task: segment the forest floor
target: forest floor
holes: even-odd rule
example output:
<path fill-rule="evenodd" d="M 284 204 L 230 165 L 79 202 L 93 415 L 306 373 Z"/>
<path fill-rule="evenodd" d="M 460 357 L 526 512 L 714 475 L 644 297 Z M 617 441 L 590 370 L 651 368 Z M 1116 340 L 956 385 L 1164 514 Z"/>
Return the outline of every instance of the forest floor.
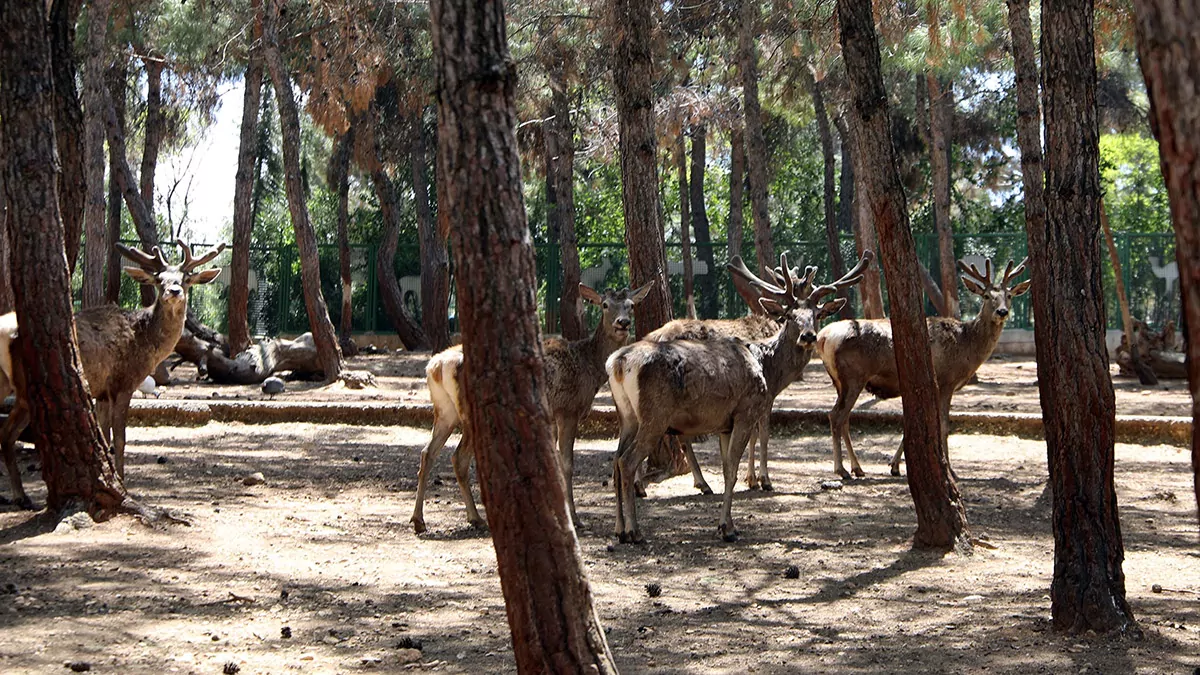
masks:
<path fill-rule="evenodd" d="M 985 542 L 970 555 L 913 553 L 909 548 L 915 520 L 906 482 L 886 472 L 899 435 L 876 431 L 854 434 L 868 477 L 843 483 L 833 481 L 827 433 L 773 438 L 772 492 L 749 491 L 739 483 L 732 511 L 743 538 L 726 544 L 715 533 L 721 497 L 698 495 L 685 475 L 652 486 L 638 508 L 646 546 L 613 544 L 610 437 L 581 439 L 576 462 L 580 545 L 598 611 L 619 668 L 626 673 L 1188 673 L 1200 667 L 1200 550 L 1188 452 L 1184 446 L 1117 444 L 1116 479 L 1125 547 L 1124 573 L 1128 599 L 1142 631 L 1141 639 L 1056 634 L 1049 623 L 1053 554 L 1043 441 L 1005 436 L 953 434 L 949 443 L 974 534 Z M 425 427 L 214 423 L 198 427 L 136 427 L 129 430 L 126 485 L 139 500 L 188 514 L 193 525 L 152 528 L 125 517 L 81 529 L 58 528 L 47 515 L 0 508 L 0 673 L 62 673 L 70 663 L 97 673 L 333 673 L 388 672 L 507 673 L 515 669 L 493 550 L 486 534 L 468 528 L 445 452 L 438 464 L 425 513 L 430 532 L 417 537 L 409 524 Z M 375 371 L 379 387 L 359 391 L 294 382 L 282 396 L 306 400 L 425 400 L 421 355 L 356 357 L 350 367 Z M 1039 412 L 1035 370 L 1031 361 L 998 359 L 980 369 L 981 383 L 958 392 L 955 410 Z M 1119 414 L 1189 415 L 1185 383 L 1150 389 L 1117 378 Z M 834 397 L 818 364 L 782 398 L 780 406 L 828 408 Z M 263 398 L 257 389 L 181 383 L 168 387 L 162 398 Z M 715 439 L 696 447 L 711 486 L 722 488 Z M 21 460 L 33 499 L 45 501 L 34 457 L 26 451 Z M 254 473 L 263 473 L 263 484 L 243 484 Z"/>

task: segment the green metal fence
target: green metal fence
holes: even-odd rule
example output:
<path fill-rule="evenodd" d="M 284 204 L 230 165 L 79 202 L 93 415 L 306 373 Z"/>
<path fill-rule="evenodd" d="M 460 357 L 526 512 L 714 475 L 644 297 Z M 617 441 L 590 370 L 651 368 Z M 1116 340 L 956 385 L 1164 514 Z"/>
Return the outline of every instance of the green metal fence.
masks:
<path fill-rule="evenodd" d="M 1174 239 L 1172 234 L 1115 233 L 1115 239 L 1133 315 L 1156 326 L 1178 319 L 1180 309 L 1178 277 L 1174 260 Z M 300 281 L 300 263 L 294 246 L 254 248 L 251 255 L 251 330 L 256 335 L 295 334 L 309 329 Z M 746 309 L 734 290 L 724 265 L 728 258 L 724 243 L 711 246 L 712 267 L 705 264 L 707 254 L 693 246 L 697 311 L 705 318 L 725 318 L 743 315 Z M 353 289 L 352 324 L 355 332 L 391 332 L 376 283 L 377 248 L 358 244 L 351 247 Z M 583 282 L 598 288 L 628 285 L 628 255 L 624 243 L 579 244 Z M 1026 256 L 1026 240 L 1023 232 L 955 236 L 956 257 L 981 264 L 984 258 L 992 258 L 999 267 L 1010 258 L 1018 261 Z M 547 246 L 537 246 L 539 317 L 545 332 L 559 331 L 557 308 L 561 292 L 561 266 L 557 250 Z M 419 252 L 415 246 L 400 246 L 393 267 L 409 311 L 418 318 L 421 310 Z M 226 325 L 227 272 L 211 285 L 193 290 L 191 301 L 193 308 L 208 324 L 223 330 Z M 335 326 L 341 321 L 341 288 L 337 247 L 320 246 L 322 288 Z M 824 241 L 776 243 L 777 251 L 787 251 L 792 265 L 817 265 L 820 269 L 818 279 L 829 280 L 829 257 Z M 667 243 L 668 269 L 676 317 L 684 314 L 680 244 Z M 939 257 L 936 238 L 932 235 L 916 235 L 919 259 L 937 277 Z M 1106 303 L 1110 328 L 1121 327 L 1109 257 L 1104 254 Z M 1028 295 L 1017 300 L 1008 327 L 1029 328 L 1033 324 Z M 978 307 L 978 299 L 960 287 L 963 315 L 972 316 Z M 849 263 L 855 258 L 853 240 L 844 236 L 841 246 L 844 259 Z M 227 250 L 213 264 L 228 268 L 230 255 Z M 123 299 L 136 297 L 129 280 Z M 456 314 L 452 294 L 450 312 L 452 328 Z M 1060 264 L 1072 264 L 1069 256 L 1062 256 Z M 749 257 L 753 250 L 749 245 L 743 249 Z"/>

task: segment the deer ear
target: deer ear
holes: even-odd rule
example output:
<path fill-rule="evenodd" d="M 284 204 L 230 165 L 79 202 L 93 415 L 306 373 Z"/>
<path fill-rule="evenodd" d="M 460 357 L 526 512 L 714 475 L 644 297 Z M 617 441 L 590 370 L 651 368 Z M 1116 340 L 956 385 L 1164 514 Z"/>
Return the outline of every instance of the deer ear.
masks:
<path fill-rule="evenodd" d="M 220 275 L 221 270 L 219 267 L 188 275 L 187 280 L 192 285 L 206 284 L 212 282 Z"/>
<path fill-rule="evenodd" d="M 1026 293 L 1029 289 L 1031 285 L 1031 280 L 1027 280 L 1014 287 L 1011 291 L 1011 297 L 1017 297 Z"/>
<path fill-rule="evenodd" d="M 632 295 L 631 299 L 634 304 L 638 304 L 646 298 L 654 286 L 655 281 L 650 281 L 634 291 Z"/>
<path fill-rule="evenodd" d="M 139 267 L 123 267 L 124 271 L 133 279 L 139 283 L 146 285 L 156 285 L 156 279 L 153 275 Z"/>
<path fill-rule="evenodd" d="M 847 298 L 842 297 L 823 304 L 819 307 L 817 320 L 841 311 L 848 302 Z"/>
<path fill-rule="evenodd" d="M 581 283 L 579 285 L 579 292 L 581 297 L 585 300 L 596 305 L 603 305 L 603 298 L 595 290 L 588 286 Z"/>
<path fill-rule="evenodd" d="M 982 296 L 986 293 L 985 289 L 972 279 L 964 276 L 961 279 L 965 287 L 972 292 L 978 295 Z"/>
<path fill-rule="evenodd" d="M 766 313 L 773 316 L 781 316 L 785 314 L 785 311 L 782 305 L 773 299 L 763 297 L 758 300 L 759 304 Z"/>

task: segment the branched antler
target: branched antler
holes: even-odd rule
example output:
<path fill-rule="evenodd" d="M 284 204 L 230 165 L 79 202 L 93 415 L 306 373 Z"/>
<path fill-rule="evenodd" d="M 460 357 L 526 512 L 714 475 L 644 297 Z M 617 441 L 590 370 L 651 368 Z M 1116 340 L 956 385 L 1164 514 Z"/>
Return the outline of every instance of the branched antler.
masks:
<path fill-rule="evenodd" d="M 115 247 L 123 256 L 143 269 L 153 273 L 158 273 L 163 271 L 169 266 L 158 246 L 152 247 L 150 255 L 143 251 L 129 247 L 116 242 Z"/>
<path fill-rule="evenodd" d="M 856 284 L 862 280 L 864 271 L 875 257 L 872 250 L 864 250 L 863 255 L 856 265 L 839 279 L 829 284 L 819 286 L 813 289 L 807 298 L 810 306 L 814 306 L 825 296 L 836 293 L 843 289 Z"/>
<path fill-rule="evenodd" d="M 226 245 L 224 241 L 199 258 L 193 258 L 190 247 L 181 239 L 176 239 L 175 243 L 181 248 L 184 256 L 184 260 L 181 265 L 182 272 L 189 272 L 202 265 L 214 259 L 225 249 Z"/>

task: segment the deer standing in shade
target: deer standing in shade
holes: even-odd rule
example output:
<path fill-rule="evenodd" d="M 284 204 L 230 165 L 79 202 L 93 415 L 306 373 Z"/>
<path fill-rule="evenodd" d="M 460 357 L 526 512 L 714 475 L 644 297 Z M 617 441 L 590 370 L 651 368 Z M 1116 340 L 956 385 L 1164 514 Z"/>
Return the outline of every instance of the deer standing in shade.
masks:
<path fill-rule="evenodd" d="M 841 447 L 844 440 L 854 476 L 865 476 L 851 443 L 848 428 L 850 413 L 863 388 L 882 399 L 893 398 L 900 394 L 890 320 L 884 319 L 870 320 L 844 320 L 827 325 L 817 336 L 816 349 L 837 391 L 837 401 L 829 414 L 834 454 L 834 471 L 843 478 L 851 477 L 843 466 Z M 985 263 L 986 272 L 981 273 L 973 263 L 969 268 L 960 261 L 959 267 L 966 275 L 962 280 L 967 289 L 983 299 L 979 314 L 971 321 L 939 317 L 926 318 L 939 396 L 938 404 L 944 429 L 948 428 L 949 410 L 954 392 L 966 383 L 993 351 L 1010 313 L 1012 299 L 1027 292 L 1031 282 L 1027 280 L 1014 286 L 1009 285 L 1025 268 L 1028 258 L 1014 269 L 1011 259 L 1000 280 L 993 280 L 990 260 Z M 900 475 L 899 464 L 903 451 L 902 443 L 890 465 L 892 475 Z"/>
<path fill-rule="evenodd" d="M 194 271 L 218 256 L 226 248 L 223 243 L 199 258 L 194 258 L 189 247 L 181 240 L 175 240 L 183 253 L 183 261 L 173 265 L 167 263 L 157 246 L 150 254 L 118 244 L 119 253 L 137 265 L 123 270 L 139 283 L 157 288 L 156 301 L 152 306 L 128 311 L 111 304 L 90 308 L 75 314 L 76 332 L 85 379 L 96 402 L 96 416 L 102 432 L 112 446 L 117 474 L 124 477 L 124 453 L 127 416 L 132 394 L 165 358 L 172 352 L 182 333 L 187 311 L 188 289 L 194 285 L 210 283 L 220 274 L 220 268 Z M 33 506 L 24 491 L 15 457 L 15 442 L 29 422 L 28 402 L 23 398 L 24 374 L 20 360 L 11 358 L 10 345 L 19 330 L 14 313 L 0 317 L 0 367 L 7 367 L 5 374 L 15 388 L 18 400 L 0 432 L 0 443 L 15 502 L 27 508 Z"/>

